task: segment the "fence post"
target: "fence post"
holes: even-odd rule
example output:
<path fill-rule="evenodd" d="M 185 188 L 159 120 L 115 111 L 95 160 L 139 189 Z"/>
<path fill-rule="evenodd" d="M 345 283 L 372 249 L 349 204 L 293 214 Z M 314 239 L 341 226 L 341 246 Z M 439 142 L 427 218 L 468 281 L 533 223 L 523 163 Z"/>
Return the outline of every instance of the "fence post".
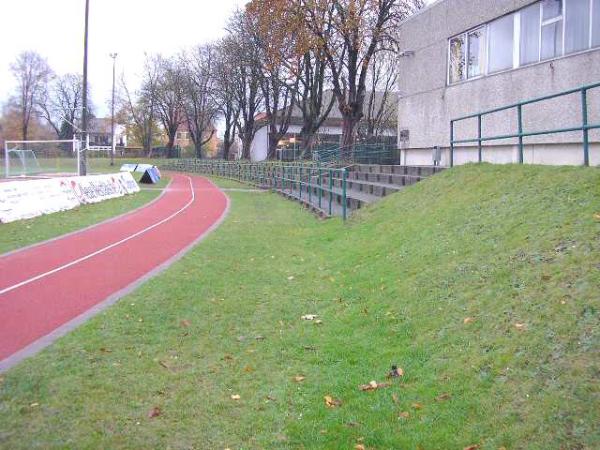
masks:
<path fill-rule="evenodd" d="M 347 217 L 347 171 L 344 167 L 344 169 L 342 169 L 342 196 L 343 204 L 342 208 L 343 212 L 342 214 L 343 216 L 343 220 L 345 221 Z"/>
<path fill-rule="evenodd" d="M 302 167 L 301 165 L 298 169 L 299 186 L 299 199 L 302 200 L 302 178 L 303 172 Z"/>
<path fill-rule="evenodd" d="M 318 201 L 319 207 L 321 210 L 322 206 L 322 196 L 323 192 L 322 185 L 322 170 L 320 166 L 318 169 L 318 178 L 319 196 Z"/>
<path fill-rule="evenodd" d="M 452 119 L 450 122 L 450 156 L 449 160 L 450 164 L 450 167 L 453 167 L 454 163 L 454 122 Z"/>
<path fill-rule="evenodd" d="M 523 135 L 522 107 L 520 103 L 517 107 L 518 124 L 519 154 L 519 163 L 523 165 L 524 159 Z"/>
<path fill-rule="evenodd" d="M 329 168 L 329 183 L 328 181 L 329 189 L 329 214 L 331 217 L 332 213 L 332 209 L 333 189 L 333 170 Z"/>
<path fill-rule="evenodd" d="M 581 91 L 582 115 L 583 144 L 584 156 L 584 165 L 589 167 L 589 138 L 588 119 L 587 96 L 587 89 L 583 88 Z"/>
<path fill-rule="evenodd" d="M 482 116 L 480 113 L 478 116 L 478 162 L 481 163 L 482 161 Z"/>

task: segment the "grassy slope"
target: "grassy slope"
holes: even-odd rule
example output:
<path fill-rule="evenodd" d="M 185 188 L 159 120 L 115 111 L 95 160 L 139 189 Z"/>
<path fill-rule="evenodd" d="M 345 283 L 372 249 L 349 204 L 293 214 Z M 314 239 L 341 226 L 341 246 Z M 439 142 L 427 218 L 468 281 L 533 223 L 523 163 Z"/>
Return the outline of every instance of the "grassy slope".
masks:
<path fill-rule="evenodd" d="M 154 189 L 144 189 L 143 185 L 140 193 L 106 201 L 96 204 L 84 205 L 75 209 L 42 216 L 31 219 L 4 224 L 0 224 L 0 254 L 84 228 L 127 212 L 144 205 L 158 196 L 161 191 Z M 164 187 L 169 180 L 165 178 L 152 187 Z"/>
<path fill-rule="evenodd" d="M 597 448 L 600 444 L 598 382 L 598 313 L 600 306 L 600 225 L 592 216 L 600 207 L 600 172 L 594 169 L 502 166 L 468 166 L 444 173 L 388 198 L 344 225 L 337 220 L 321 222 L 276 195 L 230 192 L 234 207 L 224 225 L 174 267 L 48 349 L 5 375 L 0 388 L 0 448 L 72 447 L 85 448 L 352 448 L 360 440 L 368 448 L 450 449 L 480 443 L 483 448 Z M 373 379 L 382 381 L 392 362 L 401 365 L 406 375 L 387 389 L 363 393 L 356 387 Z M 341 399 L 344 405 L 333 410 L 323 406 L 325 394 Z M 319 314 L 324 324 L 299 320 L 306 313 Z M 157 406 L 162 413 L 149 419 L 148 411 Z M 299 373 L 307 378 L 299 384 L 292 379 Z M 450 400 L 436 400 L 442 393 L 450 393 Z"/>

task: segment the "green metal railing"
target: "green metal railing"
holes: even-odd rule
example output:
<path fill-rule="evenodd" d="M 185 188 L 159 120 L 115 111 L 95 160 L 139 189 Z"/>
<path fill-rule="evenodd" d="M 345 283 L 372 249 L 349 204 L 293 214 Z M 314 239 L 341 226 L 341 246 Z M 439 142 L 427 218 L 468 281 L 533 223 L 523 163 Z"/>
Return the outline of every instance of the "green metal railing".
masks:
<path fill-rule="evenodd" d="M 400 163 L 400 152 L 395 145 L 383 144 L 375 144 L 357 143 L 353 145 L 345 147 L 334 146 L 327 148 L 313 151 L 313 160 L 321 164 L 330 165 L 359 164 L 373 164 L 396 165 Z"/>
<path fill-rule="evenodd" d="M 256 162 L 258 163 L 245 162 L 194 160 L 180 160 L 167 163 L 163 169 L 197 173 L 230 179 L 256 186 L 262 189 L 271 189 L 308 204 L 330 216 L 337 212 L 336 203 L 340 205 L 342 218 L 346 221 L 348 214 L 347 182 L 348 172 L 345 168 L 340 169 L 324 167 L 309 163 Z"/>
<path fill-rule="evenodd" d="M 482 163 L 482 142 L 518 138 L 519 164 L 524 162 L 524 137 L 573 132 L 581 132 L 584 161 L 584 166 L 589 166 L 589 131 L 593 129 L 600 129 L 600 123 L 592 124 L 588 123 L 588 91 L 600 87 L 600 83 L 594 83 L 554 94 L 536 98 L 489 110 L 457 118 L 450 121 L 450 166 L 454 165 L 454 152 L 456 144 L 477 143 L 478 151 L 478 161 Z M 580 94 L 581 112 L 581 125 L 577 126 L 537 131 L 525 131 L 523 124 L 523 106 L 578 93 Z M 517 132 L 503 135 L 487 136 L 482 136 L 482 123 L 485 116 L 499 112 L 515 108 L 517 115 Z M 477 118 L 477 138 L 455 139 L 455 123 Z"/>

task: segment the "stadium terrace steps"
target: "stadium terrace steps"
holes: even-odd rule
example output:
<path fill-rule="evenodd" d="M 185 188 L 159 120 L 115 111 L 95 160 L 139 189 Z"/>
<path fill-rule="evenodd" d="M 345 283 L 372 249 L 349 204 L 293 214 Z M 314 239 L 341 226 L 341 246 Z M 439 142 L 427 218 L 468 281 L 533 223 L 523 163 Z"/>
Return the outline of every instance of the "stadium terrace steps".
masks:
<path fill-rule="evenodd" d="M 397 192 L 443 170 L 443 167 L 418 166 L 361 165 L 348 166 L 348 175 L 346 183 L 346 205 L 349 213 L 364 206 L 375 202 L 386 196 Z M 301 192 L 298 185 L 275 190 L 288 198 L 299 201 L 322 217 L 343 215 L 343 179 L 334 176 L 331 181 L 332 186 L 331 205 L 329 192 L 323 191 L 319 203 L 319 190 L 316 180 L 307 180 Z M 328 176 L 323 176 L 323 185 L 328 186 L 330 181 Z"/>

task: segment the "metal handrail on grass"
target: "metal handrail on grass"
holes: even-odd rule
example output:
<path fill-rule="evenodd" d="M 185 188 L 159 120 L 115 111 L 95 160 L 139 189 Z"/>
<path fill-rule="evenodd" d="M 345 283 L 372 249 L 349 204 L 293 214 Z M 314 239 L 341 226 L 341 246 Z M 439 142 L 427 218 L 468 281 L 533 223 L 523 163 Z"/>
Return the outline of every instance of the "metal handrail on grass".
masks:
<path fill-rule="evenodd" d="M 523 137 L 581 131 L 584 156 L 584 165 L 589 167 L 589 130 L 594 129 L 600 129 L 600 123 L 594 124 L 588 124 L 588 92 L 592 89 L 600 87 L 600 82 L 541 97 L 531 99 L 481 112 L 468 115 L 454 119 L 450 121 L 450 166 L 452 167 L 454 163 L 454 152 L 456 144 L 469 143 L 478 143 L 478 161 L 482 163 L 482 142 L 515 138 L 518 138 L 519 154 L 519 164 L 524 163 L 524 146 Z M 523 124 L 523 106 L 569 95 L 580 93 L 581 115 L 581 126 L 569 127 L 538 131 L 524 131 Z M 484 116 L 503 111 L 513 109 L 514 107 L 517 111 L 517 132 L 512 134 L 489 136 L 482 136 L 482 121 Z M 459 139 L 454 139 L 455 129 L 455 123 L 473 118 L 477 118 L 477 138 Z"/>
<path fill-rule="evenodd" d="M 331 216 L 333 212 L 333 197 L 341 195 L 342 219 L 347 220 L 347 185 L 348 171 L 344 168 L 339 169 L 319 166 L 311 163 L 249 162 L 195 160 L 180 160 L 169 163 L 165 168 L 183 171 L 189 171 L 229 179 L 254 185 L 264 189 L 271 189 L 306 202 Z M 340 185 L 337 190 L 334 185 L 334 180 L 339 180 Z"/>

